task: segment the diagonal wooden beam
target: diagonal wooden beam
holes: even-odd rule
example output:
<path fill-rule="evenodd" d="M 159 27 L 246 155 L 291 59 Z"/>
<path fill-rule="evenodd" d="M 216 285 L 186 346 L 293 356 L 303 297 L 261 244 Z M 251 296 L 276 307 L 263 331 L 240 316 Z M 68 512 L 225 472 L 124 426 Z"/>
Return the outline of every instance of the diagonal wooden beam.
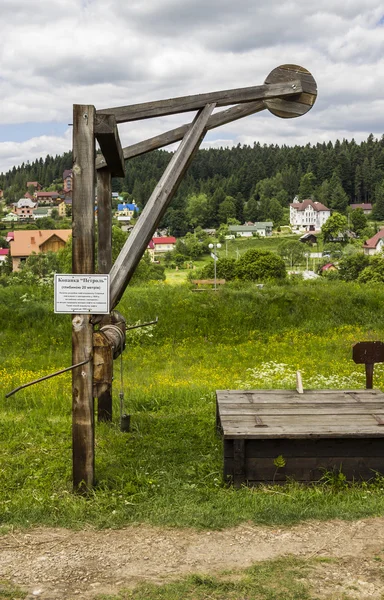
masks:
<path fill-rule="evenodd" d="M 118 303 L 151 239 L 182 178 L 205 134 L 208 120 L 215 106 L 214 104 L 208 104 L 196 117 L 170 162 L 143 210 L 132 232 L 121 251 L 110 272 L 110 299 L 112 309 Z"/>
<path fill-rule="evenodd" d="M 119 177 L 124 177 L 125 173 L 125 166 L 123 152 L 121 145 L 115 117 L 111 114 L 103 114 L 99 111 L 96 116 L 95 125 L 95 135 L 103 155 L 104 167 L 107 166 L 112 176 Z"/>
<path fill-rule="evenodd" d="M 124 159 L 129 159 L 166 146 L 181 140 L 184 136 L 192 124 L 188 123 L 167 132 L 132 145 L 123 148 Z M 263 101 L 257 101 L 237 105 L 228 109 L 211 115 L 207 124 L 207 131 L 239 119 L 259 112 L 267 108 Z M 96 157 L 96 168 L 100 169 L 105 168 L 106 162 L 103 156 Z"/>
<path fill-rule="evenodd" d="M 113 114 L 116 119 L 116 123 L 121 123 L 191 111 L 199 110 L 209 103 L 214 103 L 219 107 L 259 100 L 293 96 L 298 95 L 304 91 L 302 83 L 299 78 L 292 81 L 267 84 L 245 88 L 234 89 L 155 101 L 126 106 L 103 109 L 96 113 Z"/>

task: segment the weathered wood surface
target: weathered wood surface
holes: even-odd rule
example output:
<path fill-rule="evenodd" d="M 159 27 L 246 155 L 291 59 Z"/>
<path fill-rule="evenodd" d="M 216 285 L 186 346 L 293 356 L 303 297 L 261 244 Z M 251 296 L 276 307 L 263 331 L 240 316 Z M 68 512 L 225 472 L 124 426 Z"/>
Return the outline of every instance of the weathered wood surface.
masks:
<path fill-rule="evenodd" d="M 72 272 L 76 274 L 91 274 L 95 272 L 94 255 L 95 230 L 94 223 L 95 173 L 95 139 L 94 134 L 95 108 L 90 105 L 74 105 L 73 114 L 73 187 L 72 220 Z M 72 371 L 72 394 L 73 398 L 72 411 L 73 465 L 73 484 L 75 490 L 84 493 L 92 487 L 94 482 L 94 418 L 93 395 L 93 360 L 87 364 Z M 72 363 L 76 364 L 92 356 L 93 350 L 93 328 L 88 315 L 72 315 Z"/>
<path fill-rule="evenodd" d="M 302 88 L 302 92 L 295 97 L 290 97 L 271 99 L 266 99 L 265 103 L 270 112 L 276 116 L 283 118 L 294 118 L 306 114 L 312 107 L 316 101 L 317 93 L 317 87 L 316 82 L 310 72 L 302 67 L 295 65 L 288 64 L 279 66 L 270 73 L 264 82 L 270 84 L 275 84 L 283 82 L 294 82 L 299 78 Z"/>
<path fill-rule="evenodd" d="M 289 96 L 296 96 L 301 93 L 307 91 L 302 85 L 301 80 L 302 76 L 300 72 L 300 76 L 281 81 L 267 81 L 262 85 L 201 94 L 149 102 L 126 106 L 102 109 L 96 113 L 110 114 L 114 115 L 117 123 L 122 123 L 132 121 L 157 117 L 203 109 L 207 104 L 214 104 L 219 107 L 267 99 Z"/>
<path fill-rule="evenodd" d="M 384 457 L 384 447 L 383 440 L 379 438 L 359 438 L 355 439 L 347 438 L 286 439 L 247 439 L 246 444 L 246 453 L 248 458 L 255 458 L 259 457 L 276 459 L 275 458 L 281 455 L 286 459 L 294 457 L 298 458 L 303 457 L 331 457 L 335 456 L 346 457 L 375 457 L 380 456 Z M 224 458 L 233 458 L 234 454 L 234 440 L 230 439 L 224 439 Z"/>
<path fill-rule="evenodd" d="M 97 202 L 98 218 L 97 222 L 98 230 L 98 273 L 103 274 L 108 274 L 112 267 L 112 197 L 111 174 L 108 168 L 104 168 L 97 171 Z"/>
<path fill-rule="evenodd" d="M 376 390 L 339 391 L 327 390 L 300 394 L 283 390 L 263 391 L 254 391 L 248 392 L 217 392 L 217 402 L 218 420 L 225 439 L 231 438 L 258 439 L 276 438 L 351 437 L 384 437 L 384 394 Z"/>
<path fill-rule="evenodd" d="M 96 116 L 95 129 L 95 134 L 101 150 L 103 157 L 100 157 L 99 166 L 102 167 L 108 167 L 113 177 L 124 177 L 125 173 L 125 167 L 123 151 L 120 140 L 115 117 L 111 114 L 103 114 L 98 112 Z"/>
<path fill-rule="evenodd" d="M 118 303 L 134 272 L 136 267 L 174 194 L 182 178 L 202 140 L 206 131 L 206 125 L 215 105 L 210 103 L 197 116 L 171 160 L 143 210 L 133 230 L 111 270 L 111 284 L 110 291 L 112 308 Z"/>
<path fill-rule="evenodd" d="M 284 390 L 226 391 L 217 392 L 217 429 L 224 439 L 224 477 L 238 487 L 243 484 L 272 483 L 283 483 L 289 478 L 304 482 L 315 481 L 321 478 L 326 471 L 342 471 L 348 480 L 373 478 L 376 472 L 384 474 L 384 394 L 377 390 L 349 390 L 345 391 L 315 390 L 301 394 Z M 278 468 L 274 461 L 281 455 L 286 465 Z"/>
<path fill-rule="evenodd" d="M 359 342 L 353 346 L 353 359 L 356 364 L 365 364 L 366 380 L 366 389 L 373 389 L 374 364 L 384 362 L 384 343 L 380 341 L 373 341 L 371 342 Z"/>
<path fill-rule="evenodd" d="M 112 193 L 111 178 L 111 173 L 109 168 L 104 168 L 97 171 L 97 195 L 98 217 L 97 221 L 98 231 L 98 272 L 102 274 L 108 274 L 112 267 L 112 204 L 111 197 Z M 113 360 L 112 351 L 110 347 L 109 350 L 99 350 L 103 354 L 102 359 L 106 364 L 105 368 L 110 372 L 110 381 L 96 387 L 94 397 L 98 397 L 98 421 L 111 421 L 113 414 L 112 392 Z M 96 367 L 96 356 L 95 358 L 95 369 Z"/>
<path fill-rule="evenodd" d="M 228 403 L 270 404 L 274 402 L 280 403 L 281 402 L 297 404 L 297 403 L 308 402 L 316 404 L 329 403 L 344 403 L 350 401 L 357 402 L 371 402 L 383 399 L 383 393 L 378 390 L 309 390 L 305 389 L 305 394 L 299 396 L 297 392 L 293 390 L 244 390 L 240 391 L 232 390 L 219 390 L 215 393 L 221 404 Z"/>
<path fill-rule="evenodd" d="M 222 285 L 226 283 L 226 280 L 224 279 L 202 279 L 200 280 L 191 280 L 191 283 L 195 285 L 214 285 L 214 284 L 218 285 Z"/>
<path fill-rule="evenodd" d="M 179 127 L 130 146 L 123 148 L 124 159 L 129 159 L 166 146 L 181 140 L 187 132 L 191 126 L 191 122 Z M 213 129 L 239 119 L 256 113 L 266 109 L 266 106 L 263 101 L 257 101 L 244 104 L 237 105 L 229 109 L 212 114 L 207 123 L 207 130 Z M 103 156 L 96 157 L 96 168 L 99 169 L 103 167 L 105 163 Z"/>

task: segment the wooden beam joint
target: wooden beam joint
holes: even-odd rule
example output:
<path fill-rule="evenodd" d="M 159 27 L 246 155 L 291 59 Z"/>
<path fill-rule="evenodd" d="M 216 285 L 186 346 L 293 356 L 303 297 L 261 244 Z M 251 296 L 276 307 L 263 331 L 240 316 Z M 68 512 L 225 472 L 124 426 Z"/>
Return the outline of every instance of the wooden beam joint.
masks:
<path fill-rule="evenodd" d="M 123 151 L 120 141 L 116 120 L 113 114 L 106 114 L 98 112 L 97 111 L 95 123 L 95 135 L 103 155 L 103 158 L 99 158 L 98 164 L 102 167 L 108 167 L 113 177 L 124 177 L 125 173 L 125 167 Z"/>

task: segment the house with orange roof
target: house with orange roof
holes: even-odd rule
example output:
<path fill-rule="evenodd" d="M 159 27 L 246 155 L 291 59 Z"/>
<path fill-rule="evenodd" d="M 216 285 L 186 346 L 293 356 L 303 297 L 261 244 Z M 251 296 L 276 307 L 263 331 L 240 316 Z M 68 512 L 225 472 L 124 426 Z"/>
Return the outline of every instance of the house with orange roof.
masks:
<path fill-rule="evenodd" d="M 369 255 L 374 255 L 380 252 L 384 249 L 384 229 L 380 229 L 373 237 L 365 241 L 363 246 L 364 254 Z"/>
<path fill-rule="evenodd" d="M 56 252 L 64 247 L 72 233 L 72 230 L 22 230 L 13 232 L 13 240 L 10 241 L 10 251 L 12 259 L 12 263 L 13 271 L 18 271 L 21 263 L 25 261 L 31 254 L 36 253 Z"/>

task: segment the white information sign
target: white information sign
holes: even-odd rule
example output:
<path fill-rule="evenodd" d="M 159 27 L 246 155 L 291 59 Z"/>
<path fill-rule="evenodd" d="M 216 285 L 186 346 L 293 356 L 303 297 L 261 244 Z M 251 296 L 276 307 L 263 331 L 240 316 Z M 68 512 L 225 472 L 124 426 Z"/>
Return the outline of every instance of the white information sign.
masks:
<path fill-rule="evenodd" d="M 55 274 L 54 287 L 54 312 L 66 314 L 107 314 L 110 312 L 109 301 L 110 296 L 109 285 L 109 275 L 96 275 L 92 274 L 88 275 L 82 274 L 77 275 L 71 274 Z"/>

